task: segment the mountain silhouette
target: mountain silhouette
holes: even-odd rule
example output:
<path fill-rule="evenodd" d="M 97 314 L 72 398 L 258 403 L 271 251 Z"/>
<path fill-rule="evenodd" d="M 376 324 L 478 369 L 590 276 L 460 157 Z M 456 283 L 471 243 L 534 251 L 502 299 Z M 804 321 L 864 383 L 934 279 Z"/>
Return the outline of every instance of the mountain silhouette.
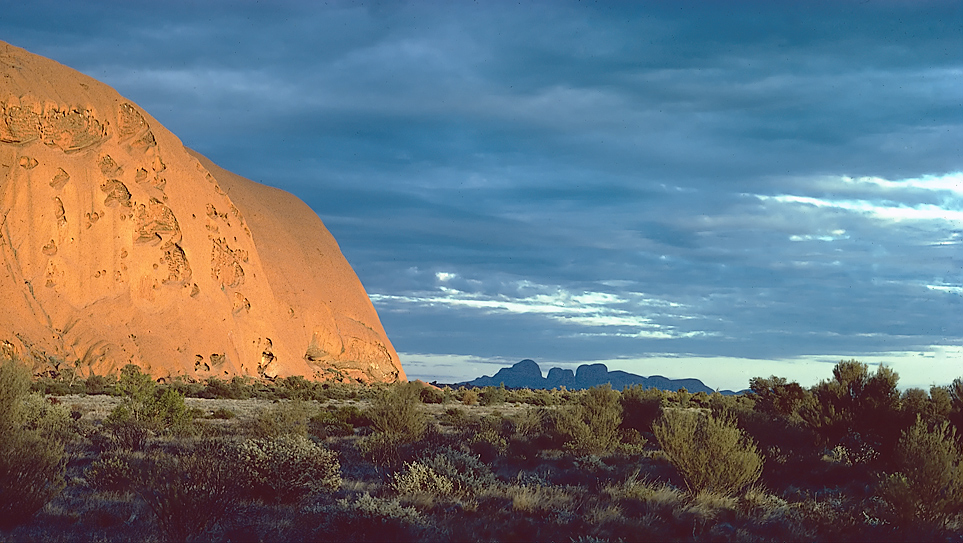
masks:
<path fill-rule="evenodd" d="M 494 376 L 484 376 L 459 384 L 479 387 L 503 385 L 508 388 L 551 389 L 562 387 L 572 390 L 579 390 L 607 384 L 611 385 L 613 389 L 620 390 L 630 386 L 641 385 L 645 388 L 653 388 L 670 391 L 684 389 L 691 393 L 704 392 L 708 394 L 714 391 L 698 379 L 671 379 L 658 375 L 646 377 L 618 370 L 610 372 L 606 365 L 600 363 L 581 365 L 574 371 L 555 367 L 550 369 L 547 376 L 543 377 L 539 365 L 531 359 L 525 359 L 509 367 L 500 369 Z M 722 394 L 736 394 L 727 390 Z"/>

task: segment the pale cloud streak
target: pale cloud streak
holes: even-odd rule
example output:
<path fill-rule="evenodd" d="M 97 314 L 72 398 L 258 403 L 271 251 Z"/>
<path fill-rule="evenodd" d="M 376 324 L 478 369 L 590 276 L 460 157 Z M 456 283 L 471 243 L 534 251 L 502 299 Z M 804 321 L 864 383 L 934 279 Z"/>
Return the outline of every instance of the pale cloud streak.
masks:
<path fill-rule="evenodd" d="M 439 284 L 434 291 L 404 295 L 370 294 L 375 305 L 419 307 L 441 307 L 464 308 L 490 315 L 506 314 L 535 315 L 561 324 L 588 328 L 593 331 L 580 330 L 569 334 L 601 337 L 610 336 L 652 339 L 668 339 L 706 335 L 707 331 L 691 330 L 684 331 L 667 321 L 679 321 L 701 318 L 690 313 L 691 309 L 684 304 L 635 292 L 623 292 L 618 295 L 612 293 L 589 291 L 573 292 L 561 287 L 535 284 L 529 281 L 519 281 L 503 288 L 516 294 L 465 291 L 445 285 L 459 278 L 457 274 L 449 272 L 435 272 Z"/>

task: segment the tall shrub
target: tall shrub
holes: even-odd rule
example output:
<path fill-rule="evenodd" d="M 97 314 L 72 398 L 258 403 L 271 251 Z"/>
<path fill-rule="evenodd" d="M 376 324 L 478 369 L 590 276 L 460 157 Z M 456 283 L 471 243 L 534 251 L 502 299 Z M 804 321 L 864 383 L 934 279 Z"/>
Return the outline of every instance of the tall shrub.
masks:
<path fill-rule="evenodd" d="M 870 373 L 866 364 L 853 360 L 839 362 L 833 370 L 833 379 L 821 382 L 811 389 L 815 401 L 805 406 L 800 413 L 805 421 L 820 437 L 824 445 L 838 444 L 844 438 L 858 436 L 863 445 L 869 446 L 878 453 L 887 453 L 894 449 L 903 428 L 899 423 L 900 394 L 897 388 L 899 376 L 888 367 L 879 366 L 875 373 Z"/>
<path fill-rule="evenodd" d="M 427 429 L 428 423 L 428 417 L 422 407 L 420 396 L 421 387 L 416 383 L 405 383 L 391 386 L 381 393 L 372 403 L 368 411 L 367 415 L 375 429 L 396 438 L 403 442 L 410 442 L 419 439 Z"/>
<path fill-rule="evenodd" d="M 882 481 L 881 492 L 885 500 L 892 506 L 895 519 L 904 522 L 916 520 L 942 528 L 955 516 L 963 512 L 963 458 L 958 442 L 956 429 L 949 426 L 946 420 L 930 431 L 924 419 L 918 417 L 916 423 L 903 433 L 896 450 L 898 472 L 888 476 Z"/>
<path fill-rule="evenodd" d="M 732 495 L 758 479 L 762 473 L 763 461 L 754 442 L 736 426 L 732 416 L 715 416 L 694 410 L 667 410 L 660 421 L 654 425 L 653 430 L 660 445 L 668 458 L 684 478 L 687 486 L 692 492 L 709 491 L 724 495 Z"/>
<path fill-rule="evenodd" d="M 24 427 L 26 415 L 24 404 L 30 385 L 30 374 L 26 367 L 13 360 L 6 360 L 0 366 L 0 530 L 7 530 L 29 519 L 64 488 L 65 458 L 63 444 L 42 434 L 41 429 L 31 430 Z"/>
<path fill-rule="evenodd" d="M 567 409 L 559 411 L 555 426 L 565 439 L 565 447 L 581 454 L 591 454 L 600 455 L 610 452 L 616 448 L 620 441 L 619 428 L 622 422 L 622 409 L 619 393 L 608 385 L 590 388 L 580 396 L 578 404 Z"/>
<path fill-rule="evenodd" d="M 399 447 L 417 441 L 427 432 L 429 422 L 428 415 L 423 409 L 420 397 L 421 388 L 417 383 L 394 384 L 381 392 L 373 401 L 366 414 L 376 432 L 360 440 L 358 444 L 361 451 L 375 462 L 382 465 L 390 465 L 399 462 Z"/>

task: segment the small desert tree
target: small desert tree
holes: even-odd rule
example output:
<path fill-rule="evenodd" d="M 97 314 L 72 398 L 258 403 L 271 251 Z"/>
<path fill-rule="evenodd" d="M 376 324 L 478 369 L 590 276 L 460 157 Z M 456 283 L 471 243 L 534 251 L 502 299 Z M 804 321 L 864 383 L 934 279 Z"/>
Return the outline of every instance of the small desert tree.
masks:
<path fill-rule="evenodd" d="M 804 389 L 796 382 L 789 382 L 784 378 L 772 376 L 768 378 L 756 377 L 749 380 L 750 389 L 755 393 L 757 398 L 756 409 L 764 413 L 789 419 L 798 418 L 798 412 L 811 396 L 809 392 Z"/>
<path fill-rule="evenodd" d="M 134 434 L 133 441 L 142 442 L 148 430 L 180 434 L 190 432 L 193 416 L 184 403 L 184 396 L 174 388 L 168 387 L 162 391 L 158 391 L 158 387 L 149 374 L 142 373 L 139 366 L 129 363 L 121 371 L 118 387 L 124 399 L 123 403 L 113 410 L 107 421 L 109 427 L 116 437 L 127 436 L 121 441 L 132 441 L 127 438 Z"/>
<path fill-rule="evenodd" d="M 724 415 L 719 417 L 699 411 L 674 409 L 665 411 L 661 420 L 654 425 L 653 429 L 659 443 L 669 460 L 682 476 L 691 492 L 708 491 L 724 495 L 732 495 L 758 479 L 762 473 L 763 460 L 751 439 L 737 427 L 733 417 Z"/>
<path fill-rule="evenodd" d="M 897 388 L 898 374 L 886 366 L 879 366 L 875 373 L 870 373 L 866 364 L 853 360 L 839 362 L 833 370 L 834 379 L 818 383 L 812 390 L 814 401 L 803 408 L 800 413 L 809 426 L 816 431 L 825 445 L 838 443 L 845 438 L 858 436 L 864 444 L 873 448 L 876 452 L 883 453 L 894 449 L 902 428 L 898 423 L 899 418 L 900 394 Z"/>

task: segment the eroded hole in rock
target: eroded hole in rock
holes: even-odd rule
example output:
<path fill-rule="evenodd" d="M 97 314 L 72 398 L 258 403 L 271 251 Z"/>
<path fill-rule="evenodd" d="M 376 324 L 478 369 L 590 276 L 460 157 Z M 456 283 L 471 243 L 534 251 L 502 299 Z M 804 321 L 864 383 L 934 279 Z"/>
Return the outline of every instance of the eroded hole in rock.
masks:
<path fill-rule="evenodd" d="M 163 260 L 166 264 L 168 268 L 168 277 L 164 281 L 165 284 L 176 284 L 183 285 L 189 282 L 192 276 L 192 272 L 184 251 L 179 244 L 174 243 L 168 246 L 165 250 Z"/>
<path fill-rule="evenodd" d="M 212 353 L 210 357 L 211 366 L 215 368 L 221 366 L 225 363 L 227 359 L 226 354 L 222 353 Z"/>
<path fill-rule="evenodd" d="M 125 185 L 121 181 L 114 179 L 110 179 L 100 187 L 102 192 L 106 194 L 104 204 L 108 207 L 113 207 L 119 204 L 125 207 L 131 207 L 131 194 Z"/>
<path fill-rule="evenodd" d="M 251 305 L 248 299 L 239 292 L 235 292 L 233 299 L 233 313 L 238 314 L 242 312 L 245 312 L 250 310 Z"/>
<path fill-rule="evenodd" d="M 180 229 L 176 218 L 171 210 L 156 198 L 152 198 L 147 205 L 141 204 L 137 205 L 134 212 L 137 222 L 134 241 L 138 243 L 151 243 L 163 239 L 163 236 L 167 236 L 171 242 L 176 243 L 180 241 Z"/>
<path fill-rule="evenodd" d="M 224 239 L 222 238 L 213 241 L 212 254 L 212 274 L 213 278 L 220 283 L 222 287 L 234 288 L 240 286 L 244 281 L 244 272 L 243 268 L 240 264 L 240 260 L 246 258 L 246 251 L 240 250 L 232 250 Z"/>
<path fill-rule="evenodd" d="M 148 129 L 148 124 L 142 115 L 136 109 L 131 103 L 124 103 L 119 106 L 118 119 L 119 128 L 118 131 L 118 136 L 120 140 L 127 139 Z"/>
<path fill-rule="evenodd" d="M 104 176 L 109 178 L 118 177 L 122 174 L 122 169 L 110 155 L 106 154 L 101 156 L 98 163 L 100 170 Z"/>
<path fill-rule="evenodd" d="M 41 134 L 40 121 L 40 116 L 28 107 L 23 107 L 15 105 L 3 107 L 3 121 L 0 125 L 0 142 L 8 143 L 21 144 L 29 143 L 40 138 Z"/>
<path fill-rule="evenodd" d="M 58 226 L 61 228 L 67 225 L 67 221 L 65 215 L 65 211 L 64 206 L 62 200 L 58 197 L 54 197 L 54 210 Z"/>
<path fill-rule="evenodd" d="M 104 127 L 90 112 L 73 109 L 62 111 L 53 108 L 41 118 L 41 134 L 45 145 L 58 147 L 65 152 L 75 152 L 99 143 L 106 138 L 106 132 Z"/>
<path fill-rule="evenodd" d="M 210 371 L 210 366 L 204 361 L 204 357 L 199 354 L 195 354 L 195 362 L 194 367 L 195 371 Z"/>
<path fill-rule="evenodd" d="M 69 174 L 62 168 L 58 168 L 58 172 L 54 176 L 48 185 L 58 190 L 62 189 L 66 184 L 70 178 Z"/>

